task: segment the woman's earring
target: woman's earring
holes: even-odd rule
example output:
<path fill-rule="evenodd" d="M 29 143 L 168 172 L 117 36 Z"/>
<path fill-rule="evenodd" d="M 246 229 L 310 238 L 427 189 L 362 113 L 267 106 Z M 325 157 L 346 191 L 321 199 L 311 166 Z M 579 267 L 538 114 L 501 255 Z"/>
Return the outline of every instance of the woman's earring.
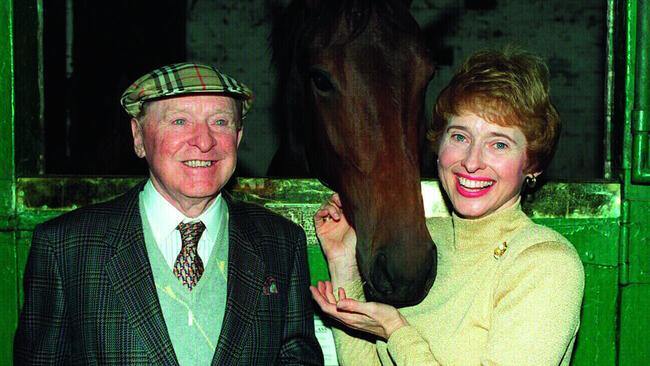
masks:
<path fill-rule="evenodd" d="M 534 188 L 535 187 L 537 182 L 536 177 L 535 175 L 528 175 L 527 177 L 526 175 L 525 181 L 526 185 L 530 188 Z"/>

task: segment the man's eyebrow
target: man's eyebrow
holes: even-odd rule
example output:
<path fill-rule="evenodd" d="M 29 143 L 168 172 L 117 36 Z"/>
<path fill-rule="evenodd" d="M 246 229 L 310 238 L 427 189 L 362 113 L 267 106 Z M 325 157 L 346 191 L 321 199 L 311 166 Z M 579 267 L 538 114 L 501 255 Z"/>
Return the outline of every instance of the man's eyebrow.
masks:
<path fill-rule="evenodd" d="M 215 110 L 214 110 L 212 114 L 229 114 L 234 115 L 235 113 L 232 109 L 228 108 L 228 109 L 219 108 Z"/>
<path fill-rule="evenodd" d="M 187 108 L 181 108 L 183 107 L 179 108 L 170 108 L 166 110 L 163 112 L 163 116 L 165 116 L 176 113 L 188 113 L 191 111 Z M 232 109 L 228 108 L 218 108 L 212 111 L 211 111 L 210 115 L 225 114 L 229 114 L 234 116 L 236 113 Z"/>

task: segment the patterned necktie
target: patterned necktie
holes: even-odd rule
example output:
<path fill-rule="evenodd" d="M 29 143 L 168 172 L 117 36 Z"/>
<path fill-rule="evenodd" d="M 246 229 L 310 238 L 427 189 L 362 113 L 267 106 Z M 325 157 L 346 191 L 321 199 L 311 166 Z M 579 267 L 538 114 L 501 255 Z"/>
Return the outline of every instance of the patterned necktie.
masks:
<path fill-rule="evenodd" d="M 175 261 L 173 272 L 190 291 L 196 286 L 204 271 L 203 263 L 198 254 L 197 246 L 200 238 L 206 226 L 200 221 L 189 223 L 180 223 L 177 227 L 181 235 L 182 241 L 182 247 L 180 252 Z"/>

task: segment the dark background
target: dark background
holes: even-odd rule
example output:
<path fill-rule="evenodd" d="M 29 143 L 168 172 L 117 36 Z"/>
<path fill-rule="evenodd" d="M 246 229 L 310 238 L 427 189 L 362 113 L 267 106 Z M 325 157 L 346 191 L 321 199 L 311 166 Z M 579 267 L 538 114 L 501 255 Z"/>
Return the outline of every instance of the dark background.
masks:
<path fill-rule="evenodd" d="M 114 0 L 109 2 L 49 0 L 43 2 L 43 64 L 44 134 L 35 134 L 31 143 L 43 145 L 38 164 L 24 164 L 21 175 L 47 174 L 118 175 L 146 174 L 146 165 L 133 154 L 128 115 L 119 106 L 119 97 L 124 89 L 139 76 L 161 65 L 188 60 L 211 63 L 249 85 L 256 94 L 256 101 L 246 121 L 238 169 L 239 176 L 264 176 L 278 145 L 281 133 L 273 116 L 277 75 L 270 63 L 271 55 L 268 38 L 274 14 L 281 10 L 284 1 L 254 0 L 168 0 L 148 1 Z M 425 32 L 438 62 L 438 72 L 427 91 L 427 113 L 436 96 L 465 57 L 479 49 L 514 44 L 537 53 L 546 60 L 550 68 L 553 100 L 560 112 L 564 125 L 558 152 L 546 175 L 552 179 L 596 179 L 604 177 L 604 109 L 606 4 L 602 1 L 554 0 L 537 1 L 495 0 L 436 1 L 414 0 L 410 9 Z M 433 164 L 429 164 L 425 176 L 433 176 Z"/>

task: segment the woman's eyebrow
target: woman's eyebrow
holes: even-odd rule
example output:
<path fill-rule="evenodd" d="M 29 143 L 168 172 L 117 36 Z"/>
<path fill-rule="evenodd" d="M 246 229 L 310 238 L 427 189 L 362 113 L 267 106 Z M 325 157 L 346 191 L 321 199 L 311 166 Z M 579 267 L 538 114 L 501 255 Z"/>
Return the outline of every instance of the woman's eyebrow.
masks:
<path fill-rule="evenodd" d="M 458 125 L 450 125 L 446 128 L 446 132 L 447 132 L 452 129 L 458 129 L 464 131 L 468 131 L 468 128 L 464 127 L 466 126 Z"/>
<path fill-rule="evenodd" d="M 497 132 L 493 132 L 489 134 L 492 137 L 498 137 L 506 139 L 516 144 L 518 142 L 511 136 L 503 133 Z"/>

